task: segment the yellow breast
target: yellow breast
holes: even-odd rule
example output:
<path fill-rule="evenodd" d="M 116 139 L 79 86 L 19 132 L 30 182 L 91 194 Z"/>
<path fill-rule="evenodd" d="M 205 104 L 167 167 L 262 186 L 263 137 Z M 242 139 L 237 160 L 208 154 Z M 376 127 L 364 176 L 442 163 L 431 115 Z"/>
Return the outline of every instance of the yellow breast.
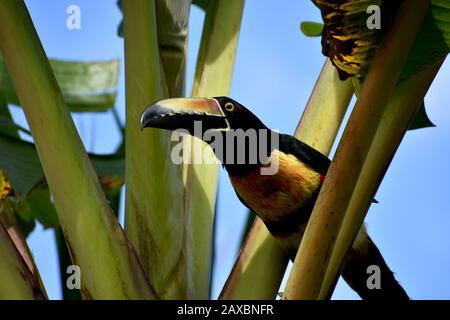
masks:
<path fill-rule="evenodd" d="M 274 175 L 262 175 L 259 168 L 242 177 L 230 176 L 231 182 L 239 196 L 263 219 L 276 220 L 297 210 L 303 206 L 314 194 L 320 186 L 324 177 L 297 159 L 295 156 L 283 153 L 278 150 L 273 150 L 269 160 L 271 164 L 274 160 L 278 162 L 278 172 Z"/>

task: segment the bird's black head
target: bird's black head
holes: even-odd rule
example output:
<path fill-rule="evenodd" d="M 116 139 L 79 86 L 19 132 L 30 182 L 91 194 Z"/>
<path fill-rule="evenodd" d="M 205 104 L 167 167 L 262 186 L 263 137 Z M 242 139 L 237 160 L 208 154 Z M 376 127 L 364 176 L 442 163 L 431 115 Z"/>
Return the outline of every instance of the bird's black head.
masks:
<path fill-rule="evenodd" d="M 223 131 L 229 129 L 267 129 L 267 127 L 249 110 L 236 101 L 227 97 L 222 96 L 213 98 L 179 98 L 163 100 L 147 107 L 144 111 L 141 117 L 141 128 L 147 128 L 147 127 L 171 130 L 181 129 L 188 130 L 192 135 L 195 122 L 201 122 L 203 132 L 207 130 L 219 130 Z"/>
<path fill-rule="evenodd" d="M 163 100 L 147 107 L 141 117 L 141 128 L 157 128 L 171 130 L 183 129 L 203 140 L 212 146 L 214 141 L 205 139 L 205 132 L 212 131 L 219 132 L 223 142 L 234 141 L 233 150 L 225 146 L 221 152 L 213 148 L 216 155 L 223 164 L 230 174 L 241 174 L 264 164 L 272 149 L 271 132 L 252 112 L 233 99 L 222 96 L 211 98 L 180 98 Z M 251 159 L 250 150 L 257 153 L 256 161 Z M 243 157 L 239 157 L 243 154 L 243 150 L 248 153 Z M 232 154 L 231 160 L 226 157 Z"/>
<path fill-rule="evenodd" d="M 260 119 L 256 116 L 249 110 L 238 102 L 228 97 L 220 96 L 222 97 L 216 97 L 214 98 L 218 103 L 227 120 L 230 129 L 240 129 L 244 130 L 253 129 L 267 129 L 267 127 L 262 123 Z"/>

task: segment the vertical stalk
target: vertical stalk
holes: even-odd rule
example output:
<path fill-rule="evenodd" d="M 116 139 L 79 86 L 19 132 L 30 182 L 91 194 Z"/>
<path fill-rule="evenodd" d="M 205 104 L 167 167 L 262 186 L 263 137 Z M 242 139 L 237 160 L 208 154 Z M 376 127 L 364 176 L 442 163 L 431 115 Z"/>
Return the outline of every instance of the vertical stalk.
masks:
<path fill-rule="evenodd" d="M 324 299 L 328 296 L 339 273 L 343 259 L 355 238 L 362 224 L 371 201 L 401 141 L 407 130 L 410 123 L 418 109 L 441 64 L 441 63 L 418 73 L 396 87 L 393 95 L 384 114 L 357 183 L 336 241 L 335 249 L 330 259 L 330 263 L 326 273 L 319 297 L 319 299 Z"/>
<path fill-rule="evenodd" d="M 155 296 L 138 259 L 108 205 L 104 194 L 77 132 L 68 109 L 23 1 L 0 0 L 0 48 L 31 130 L 45 175 L 54 199 L 59 219 L 73 260 L 81 268 L 81 284 L 84 297 L 97 299 L 154 298 Z"/>
<path fill-rule="evenodd" d="M 194 80 L 191 96 L 204 96 L 209 97 L 229 95 L 236 55 L 244 4 L 244 0 L 216 0 L 208 3 Z M 194 150 L 202 152 L 204 163 L 198 164 L 193 161 L 185 167 L 186 175 L 186 196 L 185 201 L 186 209 L 190 214 L 189 227 L 191 231 L 188 246 L 192 248 L 192 252 L 194 259 L 190 260 L 191 270 L 196 273 L 208 274 L 212 262 L 205 259 L 205 252 L 209 253 L 212 245 L 213 223 L 217 190 L 218 176 L 218 165 L 214 164 L 215 156 L 211 149 L 204 143 L 200 149 L 193 147 L 201 142 L 189 136 L 186 140 L 186 146 L 191 146 L 191 159 L 194 160 Z M 207 292 L 209 277 L 205 281 L 197 283 L 201 287 L 201 292 Z M 201 298 L 207 298 L 203 294 Z"/>
<path fill-rule="evenodd" d="M 143 109 L 149 104 L 168 97 L 167 89 L 159 51 L 157 34 L 155 1 L 141 0 L 123 1 L 124 26 L 125 64 L 126 114 L 126 194 L 125 225 L 127 233 L 139 256 L 160 298 L 185 298 L 185 289 L 182 285 L 183 279 L 171 279 L 172 272 L 177 274 L 176 268 L 184 265 L 182 252 L 184 215 L 182 202 L 184 191 L 182 180 L 182 168 L 173 164 L 170 158 L 170 137 L 167 132 L 160 130 L 149 130 L 141 131 L 139 121 Z M 180 281 L 179 285 L 172 285 L 173 281 Z"/>
<path fill-rule="evenodd" d="M 144 107 L 153 102 L 168 97 L 168 91 L 174 94 L 183 90 L 184 61 L 177 58 L 180 68 L 176 67 L 170 54 L 163 55 L 165 74 L 162 68 L 158 45 L 158 34 L 165 44 L 172 43 L 171 47 L 177 46 L 179 52 L 184 50 L 168 31 L 157 30 L 156 19 L 163 18 L 167 13 L 162 1 L 156 8 L 154 2 L 144 1 L 124 1 L 124 11 L 127 107 L 127 149 L 126 170 L 127 192 L 126 221 L 127 231 L 141 256 L 148 273 L 152 275 L 157 290 L 163 298 L 191 298 L 204 299 L 208 297 L 211 237 L 217 182 L 217 166 L 204 164 L 174 165 L 170 158 L 172 144 L 168 133 L 161 130 L 147 130 L 142 133 L 139 127 L 139 117 Z M 198 96 L 226 95 L 229 91 L 244 0 L 226 1 L 210 1 L 207 11 L 192 94 Z M 185 150 L 189 150 L 191 139 L 185 138 L 186 143 Z M 166 77 L 172 84 L 166 89 Z M 167 8 L 172 7 L 172 2 L 166 1 Z"/>
<path fill-rule="evenodd" d="M 318 297 L 333 250 L 336 238 L 358 178 L 387 104 L 396 84 L 413 42 L 431 1 L 427 0 L 405 0 L 399 9 L 399 13 L 378 52 L 368 73 L 359 98 L 352 113 L 330 168 L 326 177 L 298 252 L 282 299 L 314 299 Z"/>

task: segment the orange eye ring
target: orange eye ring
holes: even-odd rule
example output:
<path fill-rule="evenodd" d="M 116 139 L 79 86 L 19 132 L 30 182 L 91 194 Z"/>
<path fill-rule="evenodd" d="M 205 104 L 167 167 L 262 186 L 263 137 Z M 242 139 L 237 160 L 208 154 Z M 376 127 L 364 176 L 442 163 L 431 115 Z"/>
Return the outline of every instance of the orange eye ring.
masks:
<path fill-rule="evenodd" d="M 229 102 L 228 101 L 225 105 L 225 110 L 229 112 L 233 112 L 235 109 L 235 107 L 233 103 Z"/>

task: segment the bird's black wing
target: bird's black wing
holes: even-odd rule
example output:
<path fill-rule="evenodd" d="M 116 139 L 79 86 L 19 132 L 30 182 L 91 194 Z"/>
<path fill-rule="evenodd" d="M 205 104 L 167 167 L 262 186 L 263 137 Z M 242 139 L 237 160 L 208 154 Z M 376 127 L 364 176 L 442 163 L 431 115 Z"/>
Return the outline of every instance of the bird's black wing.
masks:
<path fill-rule="evenodd" d="M 309 166 L 314 170 L 324 175 L 326 174 L 331 163 L 330 159 L 315 149 L 303 142 L 290 135 L 284 134 L 279 134 L 279 150 L 287 154 L 291 154 L 298 158 L 301 161 Z"/>

